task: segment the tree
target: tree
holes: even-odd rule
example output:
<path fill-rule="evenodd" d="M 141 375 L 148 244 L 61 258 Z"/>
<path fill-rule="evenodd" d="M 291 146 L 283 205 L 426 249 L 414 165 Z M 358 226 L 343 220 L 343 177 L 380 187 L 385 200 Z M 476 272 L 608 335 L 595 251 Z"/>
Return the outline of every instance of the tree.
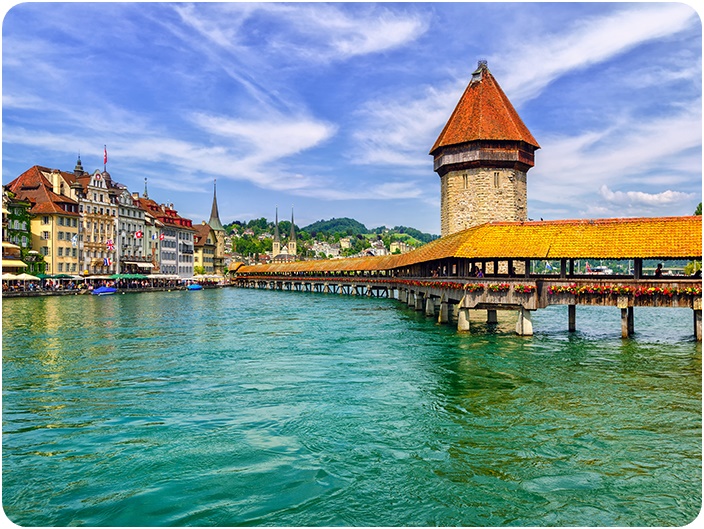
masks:
<path fill-rule="evenodd" d="M 196 265 L 193 269 L 194 275 L 204 275 L 206 272 L 205 267 L 200 265 Z"/>
<path fill-rule="evenodd" d="M 696 209 L 694 213 L 694 215 L 698 215 L 701 216 L 702 214 L 702 202 L 700 202 Z"/>

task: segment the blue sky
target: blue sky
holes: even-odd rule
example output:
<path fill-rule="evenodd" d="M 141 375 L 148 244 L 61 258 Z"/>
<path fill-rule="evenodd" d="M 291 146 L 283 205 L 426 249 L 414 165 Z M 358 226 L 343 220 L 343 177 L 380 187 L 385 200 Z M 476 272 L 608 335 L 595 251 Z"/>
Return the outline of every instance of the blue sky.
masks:
<path fill-rule="evenodd" d="M 31 166 L 40 165 L 72 171 L 79 153 L 85 170 L 102 169 L 105 144 L 112 178 L 141 194 L 147 177 L 150 199 L 173 203 L 180 214 L 199 222 L 209 217 L 215 178 L 222 222 L 258 218 L 289 217 L 293 206 L 298 226 L 333 217 L 353 217 L 370 227 L 404 225 L 439 234 L 439 182 L 428 153 L 480 60 L 484 60 L 541 146 L 528 177 L 528 216 L 534 219 L 691 215 L 702 196 L 702 37 L 700 16 L 690 5 L 678 3 L 175 3 L 19 3 L 4 14 L 2 42 L 2 169 L 4 185 Z"/>

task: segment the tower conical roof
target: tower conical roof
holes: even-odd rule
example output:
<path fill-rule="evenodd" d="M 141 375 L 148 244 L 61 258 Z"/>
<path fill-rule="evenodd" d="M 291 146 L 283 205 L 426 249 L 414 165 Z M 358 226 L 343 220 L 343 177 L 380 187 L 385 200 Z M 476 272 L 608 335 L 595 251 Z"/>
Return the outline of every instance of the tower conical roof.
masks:
<path fill-rule="evenodd" d="M 212 207 L 211 211 L 211 215 L 208 223 L 213 230 L 219 231 L 225 231 L 225 229 L 220 221 L 219 216 L 217 204 L 216 189 L 216 183 L 214 179 L 214 190 Z"/>
<path fill-rule="evenodd" d="M 480 61 L 477 69 L 473 72 L 471 80 L 448 121 L 431 149 L 430 154 L 434 154 L 438 148 L 481 140 L 522 141 L 536 148 L 540 147 L 489 70 L 486 61 Z"/>

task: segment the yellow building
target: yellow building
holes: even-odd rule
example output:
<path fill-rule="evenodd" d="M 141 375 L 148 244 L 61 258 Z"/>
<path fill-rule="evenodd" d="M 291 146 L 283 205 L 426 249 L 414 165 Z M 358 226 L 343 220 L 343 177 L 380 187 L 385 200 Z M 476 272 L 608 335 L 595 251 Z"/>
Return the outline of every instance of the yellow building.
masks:
<path fill-rule="evenodd" d="M 222 275 L 222 273 L 217 271 L 215 266 L 218 243 L 216 231 L 207 223 L 204 220 L 201 225 L 194 226 L 195 231 L 194 238 L 194 274 L 198 267 L 202 267 L 202 272 L 207 275 L 214 275 L 212 274 Z"/>
<path fill-rule="evenodd" d="M 72 175 L 57 170 L 34 165 L 6 186 L 20 199 L 28 201 L 31 205 L 29 212 L 32 216 L 30 227 L 32 239 L 31 246 L 43 256 L 46 263 L 46 273 L 51 275 L 60 274 L 75 274 L 79 272 L 79 238 L 80 220 L 79 205 L 76 194 L 76 187 L 69 184 Z"/>

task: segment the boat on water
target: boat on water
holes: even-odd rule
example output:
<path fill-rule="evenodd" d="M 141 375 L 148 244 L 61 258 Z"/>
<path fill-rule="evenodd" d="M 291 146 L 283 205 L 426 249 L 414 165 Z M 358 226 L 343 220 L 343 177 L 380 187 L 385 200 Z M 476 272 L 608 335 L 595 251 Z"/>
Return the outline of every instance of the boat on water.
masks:
<path fill-rule="evenodd" d="M 203 288 L 203 286 L 199 284 L 189 284 L 187 287 L 188 290 L 202 290 Z"/>
<path fill-rule="evenodd" d="M 102 286 L 93 290 L 92 293 L 94 295 L 98 295 L 98 296 L 114 294 L 116 293 L 117 289 L 113 287 Z"/>

